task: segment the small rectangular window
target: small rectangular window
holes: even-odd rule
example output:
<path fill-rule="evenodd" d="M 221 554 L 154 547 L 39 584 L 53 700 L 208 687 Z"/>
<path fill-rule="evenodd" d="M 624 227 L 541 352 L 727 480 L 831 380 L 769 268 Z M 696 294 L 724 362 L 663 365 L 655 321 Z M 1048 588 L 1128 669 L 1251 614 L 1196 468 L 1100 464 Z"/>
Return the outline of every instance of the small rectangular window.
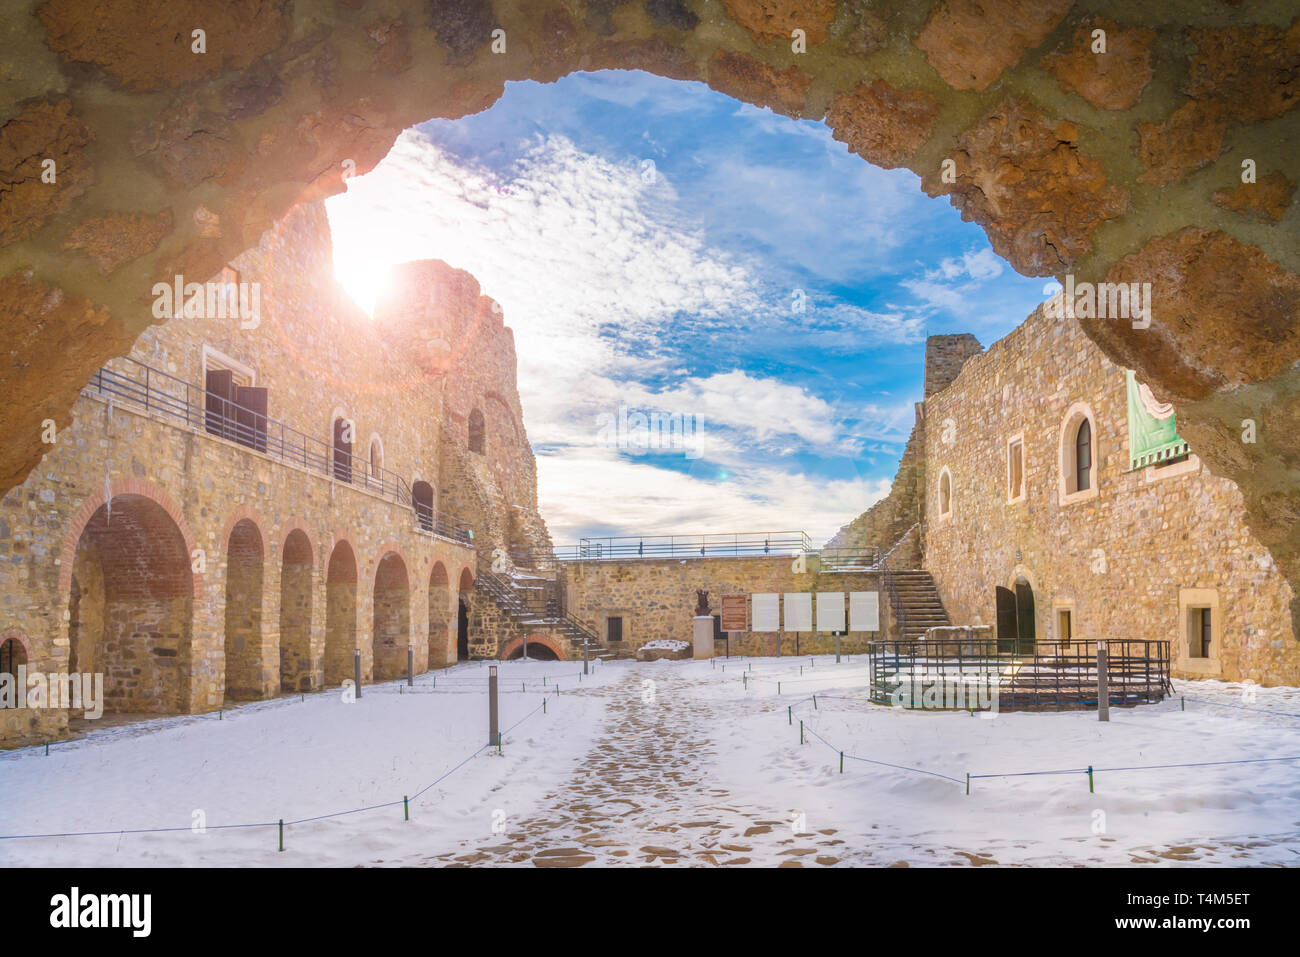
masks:
<path fill-rule="evenodd" d="M 607 619 L 607 641 L 611 643 L 620 642 L 623 640 L 623 618 L 620 616 L 609 616 Z"/>
<path fill-rule="evenodd" d="M 1072 636 L 1072 614 L 1070 609 L 1058 609 L 1058 640 L 1065 646 L 1069 646 Z"/>
<path fill-rule="evenodd" d="M 1024 469 L 1023 442 L 1019 440 L 1013 440 L 1008 447 L 1008 501 L 1016 501 L 1025 495 L 1024 482 Z"/>
<path fill-rule="evenodd" d="M 1190 609 L 1190 658 L 1211 658 L 1212 630 L 1212 610 L 1207 607 Z"/>

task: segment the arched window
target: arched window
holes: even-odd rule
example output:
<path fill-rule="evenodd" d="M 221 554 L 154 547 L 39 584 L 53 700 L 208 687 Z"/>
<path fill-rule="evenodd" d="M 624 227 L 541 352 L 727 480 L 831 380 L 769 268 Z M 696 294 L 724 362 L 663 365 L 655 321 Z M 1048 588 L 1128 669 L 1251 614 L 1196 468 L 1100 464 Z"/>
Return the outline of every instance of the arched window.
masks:
<path fill-rule="evenodd" d="M 1075 440 L 1075 491 L 1087 491 L 1091 486 L 1092 457 L 1091 436 L 1091 426 L 1089 418 L 1083 418 L 1078 427 Z"/>
<path fill-rule="evenodd" d="M 334 418 L 333 427 L 333 475 L 338 480 L 351 483 L 352 479 L 352 454 L 354 426 L 352 422 L 341 416 Z"/>
<path fill-rule="evenodd" d="M 383 451 L 382 444 L 378 436 L 372 436 L 369 449 L 369 458 L 370 476 L 373 478 L 378 478 L 383 467 Z"/>
<path fill-rule="evenodd" d="M 1073 403 L 1062 420 L 1059 438 L 1059 502 L 1063 505 L 1094 497 L 1098 494 L 1099 477 L 1096 471 L 1097 455 L 1097 435 L 1094 423 L 1095 417 L 1091 409 L 1084 403 Z"/>
<path fill-rule="evenodd" d="M 951 475 L 945 466 L 941 472 L 939 480 L 939 514 L 941 518 L 951 515 L 952 484 Z"/>
<path fill-rule="evenodd" d="M 484 454 L 485 436 L 485 428 L 484 417 L 481 411 L 476 408 L 470 412 L 468 426 L 468 447 L 470 451 L 480 454 Z"/>
<path fill-rule="evenodd" d="M 18 667 L 27 663 L 25 648 L 14 637 L 0 641 L 0 674 L 7 674 L 11 676 L 10 686 L 13 692 L 13 706 L 18 707 L 25 701 L 26 689 L 18 685 Z"/>

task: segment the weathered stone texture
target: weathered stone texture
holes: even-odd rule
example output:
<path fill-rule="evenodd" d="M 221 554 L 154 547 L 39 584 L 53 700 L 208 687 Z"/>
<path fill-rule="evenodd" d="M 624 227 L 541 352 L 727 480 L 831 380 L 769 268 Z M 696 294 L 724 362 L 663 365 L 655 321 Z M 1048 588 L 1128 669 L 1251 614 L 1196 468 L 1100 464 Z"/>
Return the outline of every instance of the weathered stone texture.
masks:
<path fill-rule="evenodd" d="M 1267 549 L 1248 529 L 1241 490 L 1200 463 L 1129 469 L 1125 370 L 1107 360 L 1074 320 L 1049 320 L 1040 311 L 981 355 L 969 360 L 953 385 L 927 399 L 925 560 L 954 624 L 995 624 L 995 586 L 1011 588 L 1017 577 L 1025 577 L 1033 588 L 1038 639 L 1055 637 L 1054 609 L 1071 604 L 1075 638 L 1130 637 L 1170 641 L 1176 674 L 1293 685 L 1300 680 L 1300 644 L 1293 633 L 1289 609 L 1294 593 Z M 1087 405 L 1096 438 L 1095 495 L 1063 500 L 1060 485 L 1062 441 L 1067 413 L 1077 402 Z M 1190 661 L 1180 617 L 1180 589 L 1209 589 L 1216 592 L 1223 636 L 1213 660 Z M 1026 497 L 1008 501 L 1007 442 L 1023 433 Z M 940 468 L 952 474 L 952 514 L 941 519 L 937 502 Z M 949 418 L 955 423 L 954 442 L 945 445 L 935 424 Z"/>
<path fill-rule="evenodd" d="M 722 0 L 728 16 L 740 24 L 759 42 L 780 38 L 790 40 L 793 29 L 803 29 L 809 45 L 819 44 L 825 41 L 828 28 L 835 15 L 835 0 Z"/>
<path fill-rule="evenodd" d="M 1073 34 L 1065 51 L 1044 57 L 1041 66 L 1054 76 L 1065 90 L 1077 94 L 1099 109 L 1112 110 L 1126 110 L 1136 105 L 1143 91 L 1154 75 L 1151 56 L 1151 46 L 1156 36 L 1155 30 L 1142 27 L 1123 27 L 1108 18 L 1096 17 L 1083 21 Z M 1105 52 L 1094 52 L 1093 30 L 1104 30 Z"/>
<path fill-rule="evenodd" d="M 931 127 L 939 112 L 939 103 L 931 96 L 921 91 L 902 91 L 880 79 L 870 84 L 860 84 L 851 91 L 838 94 L 831 103 L 826 119 L 836 139 L 846 143 L 851 150 L 876 165 L 889 169 L 905 165 L 916 151 L 928 138 Z"/>
<path fill-rule="evenodd" d="M 1231 190 L 1216 191 L 1213 198 L 1216 205 L 1253 218 L 1261 222 L 1280 222 L 1291 203 L 1297 185 L 1278 170 L 1259 176 L 1255 183 L 1241 183 Z"/>
<path fill-rule="evenodd" d="M 994 249 L 1026 275 L 1056 275 L 1092 249 L 1091 235 L 1099 224 L 1122 215 L 1129 207 L 1129 192 L 1109 182 L 1101 163 L 1083 152 L 1077 145 L 1078 129 L 1072 122 L 1053 123 L 1047 116 L 1019 99 L 1007 98 L 959 136 L 954 158 L 956 183 L 945 184 L 938 170 L 923 179 L 923 188 L 931 195 L 947 194 L 964 218 L 984 224 Z"/>
<path fill-rule="evenodd" d="M 935 9 L 914 42 L 942 78 L 955 89 L 983 91 L 1008 68 L 1017 64 L 1026 51 L 1038 45 L 1061 20 L 1073 4 L 1073 0 L 944 0 Z"/>
<path fill-rule="evenodd" d="M 717 51 L 709 62 L 708 85 L 719 91 L 748 102 L 770 107 L 775 111 L 790 116 L 797 116 L 801 113 L 812 78 L 793 66 L 782 71 L 742 53 L 730 51 Z"/>

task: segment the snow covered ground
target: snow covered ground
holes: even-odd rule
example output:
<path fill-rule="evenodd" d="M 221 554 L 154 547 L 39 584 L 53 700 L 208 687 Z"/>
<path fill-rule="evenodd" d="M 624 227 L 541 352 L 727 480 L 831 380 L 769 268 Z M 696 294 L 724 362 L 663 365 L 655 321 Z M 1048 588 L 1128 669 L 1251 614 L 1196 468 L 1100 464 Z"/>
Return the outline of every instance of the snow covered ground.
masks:
<path fill-rule="evenodd" d="M 99 836 L 0 840 L 0 865 L 392 865 L 396 864 L 615 865 L 1158 864 L 1300 865 L 1300 761 L 1261 760 L 1300 756 L 1300 716 L 1300 689 L 1258 689 L 1252 702 L 1237 684 L 1178 682 L 1178 696 L 1158 706 L 1114 710 L 1107 725 L 1092 712 L 1053 714 L 1004 713 L 992 718 L 890 709 L 865 702 L 865 660 L 819 658 L 599 663 L 582 683 L 572 662 L 511 662 L 501 666 L 501 727 L 509 730 L 501 754 L 487 748 L 486 666 L 470 663 L 418 678 L 414 690 L 393 683 L 365 688 L 361 701 L 346 705 L 337 692 L 246 705 L 223 715 L 161 719 L 99 730 L 82 740 L 0 756 L 1 835 L 109 831 Z M 229 828 L 224 825 L 290 822 L 394 801 L 393 805 L 286 826 L 284 853 L 278 852 L 278 827 Z M 977 775 L 1064 769 L 1071 773 L 986 778 Z M 1104 769 L 1189 763 L 1202 766 L 1145 770 Z M 126 833 L 148 827 L 176 828 L 162 833 Z M 1095 794 L 1081 770 L 1093 765 Z M 402 795 L 411 796 L 409 822 L 403 816 Z M 1262 763 L 1205 765 L 1247 759 Z"/>

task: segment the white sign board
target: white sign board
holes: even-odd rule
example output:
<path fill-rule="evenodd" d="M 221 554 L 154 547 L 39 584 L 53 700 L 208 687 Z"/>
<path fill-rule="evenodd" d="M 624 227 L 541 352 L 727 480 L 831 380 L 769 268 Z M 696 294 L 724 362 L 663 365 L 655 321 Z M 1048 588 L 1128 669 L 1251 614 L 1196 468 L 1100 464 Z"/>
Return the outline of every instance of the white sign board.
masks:
<path fill-rule="evenodd" d="M 789 632 L 809 632 L 813 631 L 812 622 L 812 593 L 784 593 L 784 631 Z"/>
<path fill-rule="evenodd" d="M 816 597 L 816 623 L 818 632 L 845 632 L 845 608 L 843 592 L 817 592 Z"/>
<path fill-rule="evenodd" d="M 880 631 L 879 614 L 879 592 L 851 592 L 849 596 L 850 631 L 859 632 L 876 632 Z"/>
<path fill-rule="evenodd" d="M 779 632 L 779 603 L 780 595 L 776 593 L 756 593 L 751 596 L 751 613 L 752 617 L 751 630 L 755 632 Z"/>

